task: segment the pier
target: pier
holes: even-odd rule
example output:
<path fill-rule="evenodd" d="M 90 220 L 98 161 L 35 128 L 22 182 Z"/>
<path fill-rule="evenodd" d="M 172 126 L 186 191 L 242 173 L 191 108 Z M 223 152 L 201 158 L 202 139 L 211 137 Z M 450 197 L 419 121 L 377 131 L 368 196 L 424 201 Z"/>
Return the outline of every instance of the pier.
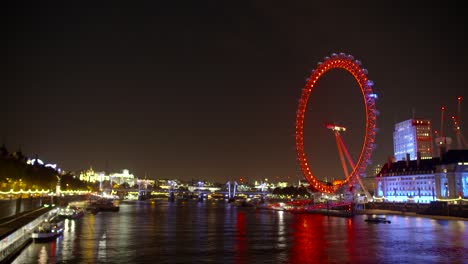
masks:
<path fill-rule="evenodd" d="M 4 218 L 0 220 L 0 264 L 7 263 L 12 260 L 15 256 L 21 252 L 21 250 L 31 242 L 31 233 L 41 222 L 57 213 L 58 207 L 49 206 L 49 207 L 44 206 L 17 215 Z"/>

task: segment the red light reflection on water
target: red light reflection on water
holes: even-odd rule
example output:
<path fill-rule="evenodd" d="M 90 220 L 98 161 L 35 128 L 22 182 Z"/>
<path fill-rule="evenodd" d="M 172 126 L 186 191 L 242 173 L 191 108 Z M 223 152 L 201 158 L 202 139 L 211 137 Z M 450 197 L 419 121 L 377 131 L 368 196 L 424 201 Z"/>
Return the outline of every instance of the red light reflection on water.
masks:
<path fill-rule="evenodd" d="M 358 260 L 354 258 L 355 254 L 357 253 L 356 250 L 355 240 L 356 240 L 355 236 L 355 232 L 353 226 L 353 220 L 352 218 L 348 218 L 347 220 L 346 218 L 347 234 L 347 241 L 346 246 L 348 255 L 350 263 L 360 263 L 358 262 L 354 262 Z"/>
<path fill-rule="evenodd" d="M 325 230 L 323 222 L 324 220 L 324 216 L 319 214 L 298 214 L 293 225 L 294 230 L 292 234 L 294 238 L 293 241 L 293 245 L 291 249 L 291 254 L 290 259 L 291 263 L 327 263 L 327 255 L 325 251 L 327 244 L 324 236 Z"/>
<path fill-rule="evenodd" d="M 56 250 L 56 240 L 55 240 L 51 243 L 50 252 L 50 256 L 53 257 L 55 256 Z"/>
<path fill-rule="evenodd" d="M 237 215 L 237 223 L 236 221 L 237 232 L 235 240 L 236 242 L 235 246 L 236 248 L 236 255 L 235 257 L 236 263 L 245 263 L 246 258 L 247 260 L 246 254 L 247 250 L 246 231 L 245 221 L 245 217 L 243 212 L 238 212 Z"/>

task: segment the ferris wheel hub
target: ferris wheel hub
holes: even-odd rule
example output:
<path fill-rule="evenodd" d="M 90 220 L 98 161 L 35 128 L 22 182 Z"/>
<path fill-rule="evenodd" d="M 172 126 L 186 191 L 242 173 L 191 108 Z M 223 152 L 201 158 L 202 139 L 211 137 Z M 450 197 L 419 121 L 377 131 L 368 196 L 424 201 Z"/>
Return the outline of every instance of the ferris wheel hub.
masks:
<path fill-rule="evenodd" d="M 333 124 L 328 124 L 327 123 L 326 128 L 336 132 L 342 132 L 346 131 L 346 128 L 342 126 L 340 126 Z"/>

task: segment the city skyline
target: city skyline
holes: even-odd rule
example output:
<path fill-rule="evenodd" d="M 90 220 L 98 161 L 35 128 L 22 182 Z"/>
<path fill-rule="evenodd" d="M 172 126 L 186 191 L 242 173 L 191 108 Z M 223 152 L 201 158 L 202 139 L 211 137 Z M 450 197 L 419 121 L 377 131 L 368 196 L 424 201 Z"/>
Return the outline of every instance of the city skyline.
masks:
<path fill-rule="evenodd" d="M 191 179 L 198 178 L 213 181 L 234 180 L 241 177 L 247 180 L 265 179 L 295 181 L 303 178 L 297 163 L 295 147 L 295 116 L 302 89 L 311 72 L 326 55 L 342 52 L 353 55 L 368 71 L 378 98 L 376 106 L 380 113 L 377 119 L 376 147 L 370 167 L 384 163 L 393 153 L 393 130 L 396 123 L 415 117 L 431 120 L 435 131 L 440 127 L 440 107 L 445 105 L 447 117 L 457 113 L 457 96 L 466 97 L 466 41 L 464 37 L 465 18 L 461 8 L 452 3 L 438 3 L 445 6 L 412 6 L 402 1 L 389 3 L 361 2 L 354 6 L 347 2 L 341 4 L 300 2 L 286 3 L 257 2 L 247 3 L 222 3 L 211 1 L 192 3 L 132 3 L 95 6 L 68 3 L 48 7 L 38 3 L 27 6 L 9 6 L 3 10 L 7 40 L 3 45 L 7 55 L 2 64 L 3 101 L 1 105 L 2 119 L 0 135 L 11 153 L 21 147 L 24 153 L 56 164 L 67 171 L 78 171 L 91 167 L 116 171 L 128 169 L 138 177 Z M 354 157 L 359 149 L 364 129 L 362 96 L 356 83 L 346 71 L 334 70 L 323 76 L 309 99 L 305 123 L 305 149 L 312 168 L 318 178 L 338 178 L 343 174 L 333 135 L 322 124 L 329 122 L 337 123 L 348 128 L 342 137 Z M 468 114 L 466 106 L 462 103 L 462 127 Z M 445 133 L 451 135 L 447 125 Z"/>

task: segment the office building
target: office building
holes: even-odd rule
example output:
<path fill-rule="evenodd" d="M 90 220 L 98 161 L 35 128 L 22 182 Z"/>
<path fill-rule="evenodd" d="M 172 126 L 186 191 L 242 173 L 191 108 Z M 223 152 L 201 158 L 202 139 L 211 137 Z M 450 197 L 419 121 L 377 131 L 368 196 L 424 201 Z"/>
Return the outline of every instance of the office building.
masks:
<path fill-rule="evenodd" d="M 420 159 L 431 159 L 433 156 L 433 144 L 431 124 L 431 120 L 419 119 L 414 118 L 396 124 L 395 129 L 393 134 L 394 138 L 394 156 L 397 161 L 405 160 L 409 157 L 410 160 L 416 160 L 420 154 Z"/>

